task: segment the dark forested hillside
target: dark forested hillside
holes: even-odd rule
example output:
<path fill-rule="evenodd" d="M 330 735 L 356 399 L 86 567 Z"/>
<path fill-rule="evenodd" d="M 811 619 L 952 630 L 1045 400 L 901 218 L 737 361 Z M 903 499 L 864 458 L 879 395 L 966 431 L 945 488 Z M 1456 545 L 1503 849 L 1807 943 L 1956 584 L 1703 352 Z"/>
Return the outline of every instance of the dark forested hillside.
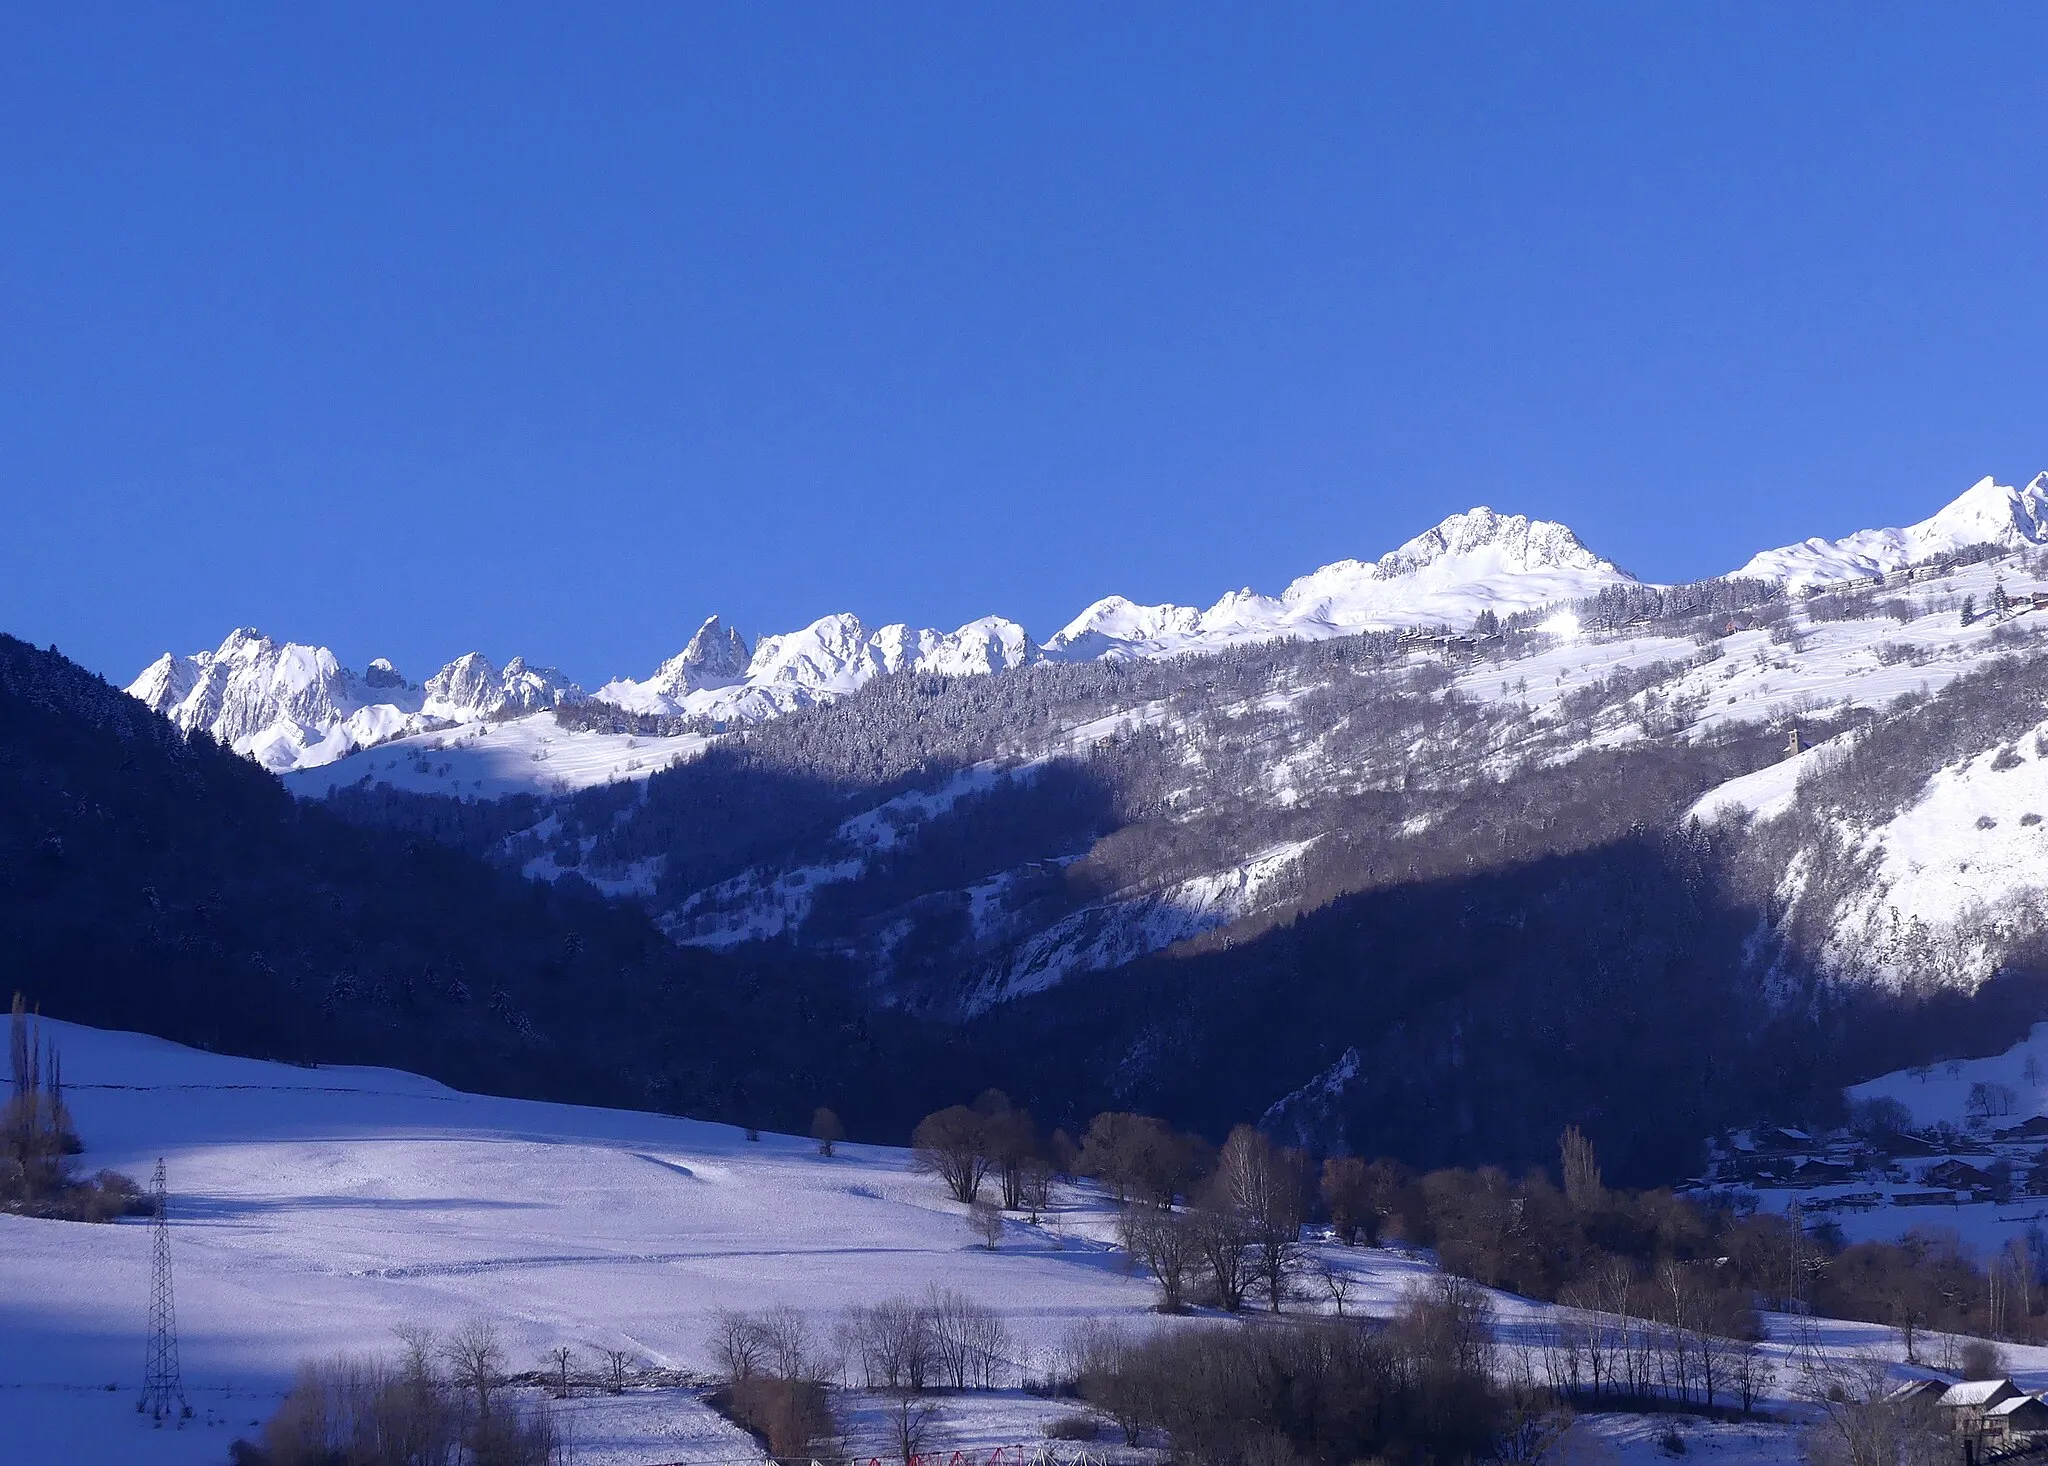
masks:
<path fill-rule="evenodd" d="M 1723 664 L 1727 619 L 1688 614 L 1687 635 L 1587 674 L 1600 643 L 1581 643 L 1542 699 L 1524 671 L 1554 643 L 1522 629 L 1453 655 L 1374 635 L 1173 660 L 1040 666 L 991 677 L 882 676 L 854 696 L 729 736 L 693 763 L 567 796 L 458 801 L 359 783 L 309 805 L 200 736 L 188 743 L 148 711 L 53 655 L 9 641 L 0 650 L 0 914 L 15 981 L 57 1013 L 253 1052 L 393 1062 L 481 1088 L 615 1100 L 788 1126 L 829 1102 L 859 1131 L 894 1137 L 924 1108 L 997 1084 L 1055 1121 L 1113 1106 L 1157 1113 L 1218 1136 L 1248 1117 L 1320 1149 L 1385 1153 L 1422 1165 L 1544 1162 L 1566 1123 L 1585 1127 L 1620 1180 L 1655 1182 L 1686 1174 L 1708 1132 L 1762 1118 L 1826 1120 L 1844 1082 L 1942 1054 L 1996 1047 L 2044 1012 L 2043 943 L 2011 942 L 1985 981 L 1841 983 L 1821 959 L 1833 894 L 1862 892 L 1870 859 L 1842 831 L 1908 806 L 1933 767 L 1997 742 L 2001 770 L 2031 759 L 2048 660 L 1997 662 L 1943 690 L 1871 704 L 1766 704 L 1757 718 L 1701 717 L 1742 676 L 1782 675 L 1801 629 L 1778 602 L 1743 612 L 1763 625 L 1739 670 Z M 1702 796 L 1840 734 L 1793 817 L 1698 824 L 1687 813 Z M 1782 876 L 1809 873 L 1789 915 Z M 636 893 L 607 903 L 593 882 Z"/>
<path fill-rule="evenodd" d="M 735 960 L 673 947 L 638 909 L 605 902 L 581 884 L 535 885 L 427 838 L 349 825 L 319 805 L 295 802 L 271 776 L 200 735 L 188 740 L 142 705 L 55 654 L 0 636 L 0 988 L 22 990 L 51 1015 L 265 1057 L 392 1064 L 495 1092 L 654 1106 L 755 1123 L 797 1124 L 817 1102 L 832 1102 L 853 1126 L 890 1133 L 934 1094 L 950 1092 L 952 1041 L 929 1042 L 913 1018 L 870 1011 L 828 964 L 770 951 Z"/>

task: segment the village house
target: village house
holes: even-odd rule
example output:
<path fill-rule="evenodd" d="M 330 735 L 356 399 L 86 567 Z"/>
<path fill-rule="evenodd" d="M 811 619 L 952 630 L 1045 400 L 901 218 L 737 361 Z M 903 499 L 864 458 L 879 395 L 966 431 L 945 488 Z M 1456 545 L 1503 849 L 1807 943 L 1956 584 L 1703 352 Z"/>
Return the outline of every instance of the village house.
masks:
<path fill-rule="evenodd" d="M 1961 1382 L 1950 1386 L 1935 1403 L 1948 1415 L 1951 1431 L 1978 1437 L 1984 1433 L 1987 1414 L 1995 1407 L 2016 1399 L 2029 1398 L 2009 1379 L 2000 1379 Z"/>
<path fill-rule="evenodd" d="M 2048 1431 L 2048 1405 L 2035 1396 L 2022 1394 L 1986 1408 L 1982 1418 L 1981 1435 L 1988 1442 L 2001 1442 Z"/>
<path fill-rule="evenodd" d="M 1920 1177 L 1923 1185 L 1954 1190 L 1989 1190 L 1993 1183 L 1988 1173 L 1963 1161 L 1951 1158 L 1929 1167 Z"/>

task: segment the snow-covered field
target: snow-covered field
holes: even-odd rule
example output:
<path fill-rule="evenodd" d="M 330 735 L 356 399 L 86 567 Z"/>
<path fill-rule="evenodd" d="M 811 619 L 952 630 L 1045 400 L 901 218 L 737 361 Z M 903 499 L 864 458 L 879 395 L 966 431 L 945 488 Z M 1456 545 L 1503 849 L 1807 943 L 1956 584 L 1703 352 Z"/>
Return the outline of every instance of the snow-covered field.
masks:
<path fill-rule="evenodd" d="M 615 781 L 643 779 L 655 772 L 699 756 L 714 738 L 698 734 L 657 737 L 562 729 L 551 711 L 503 721 L 478 720 L 390 741 L 328 763 L 284 774 L 285 785 L 302 798 L 324 797 L 337 788 L 365 780 L 411 792 L 487 799 L 525 792 L 562 793 Z"/>
<path fill-rule="evenodd" d="M 136 1414 L 149 1281 L 149 1227 L 136 1221 L 98 1227 L 0 1216 L 0 1459 L 25 1466 L 74 1461 L 220 1462 L 233 1436 L 253 1433 L 281 1396 L 298 1361 L 344 1351 L 390 1351 L 396 1326 L 415 1321 L 446 1329 L 482 1316 L 503 1331 L 513 1369 L 539 1368 L 548 1349 L 567 1343 L 594 1369 L 601 1348 L 627 1349 L 647 1365 L 702 1370 L 712 1311 L 790 1302 L 825 1327 L 843 1306 L 947 1286 L 996 1306 L 1013 1332 L 1018 1371 L 1030 1372 L 1080 1319 L 1103 1316 L 1154 1327 L 1153 1291 L 1108 1244 L 1109 1211 L 1089 1193 L 1070 1194 L 1046 1226 L 1011 1225 L 999 1251 L 983 1250 L 932 1179 L 911 1173 L 902 1150 L 849 1145 L 827 1160 L 807 1142 L 675 1118 L 466 1095 L 394 1070 L 294 1067 L 195 1052 L 154 1038 L 54 1024 L 87 1163 L 144 1177 L 161 1156 L 171 1179 L 178 1314 L 186 1388 L 198 1415 L 182 1429 L 153 1429 Z M 582 1462 L 747 1461 L 758 1452 L 686 1390 L 666 1388 L 557 1401 Z M 1049 1418 L 1073 1408 L 1012 1391 L 947 1398 L 957 1447 L 1033 1444 Z M 1781 1408 L 1796 1388 L 1800 1350 L 1872 1348 L 1897 1358 L 1896 1338 L 1875 1326 L 1770 1319 Z M 1331 1247 L 1328 1254 L 1360 1277 L 1348 1307 L 1382 1316 L 1431 1271 L 1425 1258 Z M 1791 1426 L 1678 1422 L 1693 1448 L 1720 1462 L 1794 1460 Z M 1584 1460 L 1651 1461 L 1669 1417 L 1594 1416 L 1580 1422 Z M 1550 1308 L 1499 1296 L 1501 1341 L 1510 1349 L 1539 1347 Z M 2048 1350 L 2012 1350 L 2024 1383 L 2048 1385 Z"/>
<path fill-rule="evenodd" d="M 134 1460 L 213 1462 L 275 1404 L 298 1360 L 339 1351 L 389 1351 L 393 1328 L 410 1320 L 447 1328 L 484 1315 L 503 1329 L 514 1368 L 539 1368 L 547 1348 L 569 1343 L 594 1367 L 599 1348 L 627 1348 L 652 1365 L 701 1369 L 708 1316 L 716 1309 L 792 1302 L 828 1321 L 843 1305 L 942 1285 L 1000 1305 L 1022 1350 L 1044 1350 L 1085 1315 L 1143 1316 L 1152 1290 L 1122 1271 L 1083 1212 L 1064 1227 L 1013 1228 L 1001 1251 L 984 1251 L 931 1179 L 909 1174 L 903 1152 L 854 1146 L 822 1159 L 808 1142 L 673 1118 L 468 1096 L 411 1075 L 371 1069 L 308 1069 L 201 1054 L 152 1038 L 54 1024 L 87 1164 L 146 1177 L 159 1155 L 168 1165 L 185 1381 L 202 1419 L 178 1433 L 143 1432 L 135 1417 L 149 1276 L 148 1229 L 139 1223 L 91 1226 L 0 1217 L 0 1442 L 8 1462 L 78 1460 L 77 1442 L 146 1436 Z M 631 1462 L 752 1456 L 751 1448 L 681 1395 L 580 1402 L 586 1460 Z"/>

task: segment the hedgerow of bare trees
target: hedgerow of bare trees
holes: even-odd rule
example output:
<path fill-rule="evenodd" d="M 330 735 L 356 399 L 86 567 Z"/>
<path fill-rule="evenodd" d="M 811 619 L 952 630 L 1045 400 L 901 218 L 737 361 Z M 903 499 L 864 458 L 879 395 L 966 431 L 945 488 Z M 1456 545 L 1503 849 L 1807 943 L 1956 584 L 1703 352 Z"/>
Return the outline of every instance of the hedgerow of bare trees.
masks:
<path fill-rule="evenodd" d="M 1088 1325 L 1067 1344 L 1068 1361 L 1084 1398 L 1115 1421 L 1129 1445 L 1155 1432 L 1172 1446 L 1175 1457 L 1223 1466 L 1264 1466 L 1280 1460 L 1473 1459 L 1491 1455 L 1509 1418 L 1510 1401 L 1494 1381 L 1492 1321 L 1480 1290 L 1448 1277 L 1410 1296 L 1389 1328 L 1377 1331 L 1305 1319 L 1258 1329 L 1190 1325 L 1137 1339 L 1111 1324 Z"/>
<path fill-rule="evenodd" d="M 488 1462 L 495 1466 L 557 1466 L 566 1460 L 564 1442 L 551 1414 L 508 1401 L 502 1396 L 504 1353 L 492 1325 L 480 1321 L 465 1325 L 444 1342 L 422 1327 L 400 1330 L 401 1349 L 396 1359 L 350 1355 L 302 1366 L 290 1393 L 264 1428 L 261 1443 L 237 1442 L 233 1455 L 242 1466 L 450 1466 Z"/>
<path fill-rule="evenodd" d="M 44 1038 L 39 1019 L 28 1010 L 23 994 L 13 995 L 9 1033 L 9 1086 L 0 1111 L 0 1209 L 57 1219 L 99 1221 L 145 1212 L 147 1203 L 130 1177 L 103 1170 L 87 1181 L 74 1177 L 71 1158 L 82 1149 L 64 1098 L 61 1055 L 54 1038 Z"/>

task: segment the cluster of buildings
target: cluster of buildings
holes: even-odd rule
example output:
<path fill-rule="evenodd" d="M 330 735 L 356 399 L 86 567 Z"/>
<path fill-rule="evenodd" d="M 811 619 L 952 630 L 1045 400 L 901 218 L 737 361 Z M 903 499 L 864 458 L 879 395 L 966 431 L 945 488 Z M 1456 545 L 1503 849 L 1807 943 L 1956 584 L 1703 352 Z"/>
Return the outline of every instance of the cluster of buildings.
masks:
<path fill-rule="evenodd" d="M 2048 1404 L 2039 1396 L 2025 1392 L 2007 1378 L 1952 1383 L 1939 1380 L 1915 1380 L 1899 1387 L 1890 1398 L 1903 1404 L 1930 1407 L 1943 1426 L 1975 1447 L 1970 1458 L 2002 1452 L 2002 1448 L 2033 1443 L 2031 1438 L 2048 1437 Z"/>
<path fill-rule="evenodd" d="M 2048 1116 L 2038 1116 L 1994 1130 L 1987 1122 L 1968 1134 L 1946 1127 L 1938 1131 L 1861 1135 L 1845 1130 L 1818 1136 L 1791 1127 L 1761 1127 L 1728 1133 L 1710 1147 L 1707 1170 L 1687 1190 L 1708 1194 L 1789 1192 L 1807 1214 L 1881 1208 L 2003 1204 L 2034 1197 L 2048 1199 Z"/>

